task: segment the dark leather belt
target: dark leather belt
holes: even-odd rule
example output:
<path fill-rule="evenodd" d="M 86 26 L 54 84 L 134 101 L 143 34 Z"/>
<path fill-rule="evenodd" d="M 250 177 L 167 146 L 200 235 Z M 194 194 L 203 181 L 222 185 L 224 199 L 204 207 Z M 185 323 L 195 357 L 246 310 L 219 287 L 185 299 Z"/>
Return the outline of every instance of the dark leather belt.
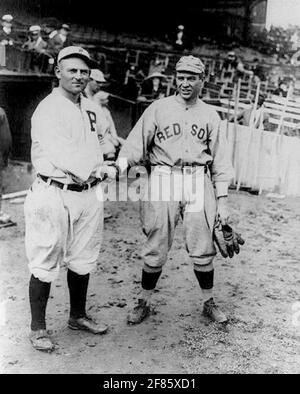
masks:
<path fill-rule="evenodd" d="M 70 190 L 70 191 L 81 192 L 85 190 L 88 190 L 96 185 L 102 181 L 99 179 L 97 179 L 92 182 L 88 184 L 81 185 L 77 184 L 69 184 L 67 185 L 65 184 L 52 179 L 46 176 L 44 176 L 40 174 L 38 174 L 38 177 L 50 185 L 56 186 L 57 187 L 61 189 Z"/>

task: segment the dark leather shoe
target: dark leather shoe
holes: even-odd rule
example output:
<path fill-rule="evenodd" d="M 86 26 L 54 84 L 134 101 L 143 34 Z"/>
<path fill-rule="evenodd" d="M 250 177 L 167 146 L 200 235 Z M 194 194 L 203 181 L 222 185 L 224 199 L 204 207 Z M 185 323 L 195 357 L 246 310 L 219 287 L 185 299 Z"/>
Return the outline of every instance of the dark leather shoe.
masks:
<path fill-rule="evenodd" d="M 33 347 L 37 350 L 49 352 L 53 351 L 55 349 L 55 345 L 53 343 L 46 330 L 43 329 L 35 331 L 31 331 L 30 337 L 30 341 Z"/>
<path fill-rule="evenodd" d="M 70 317 L 68 322 L 68 326 L 70 329 L 77 330 L 83 330 L 88 331 L 94 334 L 104 334 L 108 331 L 108 326 L 104 324 L 98 323 L 97 323 L 91 318 L 87 316 L 79 318 L 74 318 Z"/>
<path fill-rule="evenodd" d="M 127 319 L 127 323 L 130 324 L 138 324 L 140 323 L 149 315 L 150 311 L 150 307 L 144 299 L 138 299 L 138 303 L 137 304 L 128 314 Z"/>
<path fill-rule="evenodd" d="M 204 303 L 203 311 L 203 315 L 209 318 L 213 321 L 219 323 L 225 324 L 228 323 L 228 319 L 224 313 L 221 310 L 215 303 L 212 297 L 211 299 L 210 299 Z"/>

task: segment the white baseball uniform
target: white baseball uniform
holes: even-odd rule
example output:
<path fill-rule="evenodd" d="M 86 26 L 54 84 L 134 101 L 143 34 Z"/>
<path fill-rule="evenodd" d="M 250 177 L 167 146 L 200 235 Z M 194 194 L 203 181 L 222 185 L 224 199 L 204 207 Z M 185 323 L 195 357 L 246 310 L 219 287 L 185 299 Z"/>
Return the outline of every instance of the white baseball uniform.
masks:
<path fill-rule="evenodd" d="M 62 189 L 43 181 L 38 177 L 28 193 L 24 206 L 26 230 L 25 235 L 25 243 L 30 272 L 43 282 L 51 282 L 56 278 L 61 263 L 66 262 L 71 270 L 81 275 L 91 272 L 95 266 L 101 243 L 103 220 L 103 207 L 96 197 L 96 186 L 80 192 Z M 32 118 L 32 162 L 37 173 L 66 185 L 77 183 L 82 184 L 89 184 L 94 181 L 93 171 L 103 163 L 103 157 L 98 138 L 98 130 L 101 126 L 101 117 L 95 104 L 81 95 L 79 105 L 75 104 L 61 94 L 60 88 L 56 88 L 37 107 Z"/>
<path fill-rule="evenodd" d="M 164 179 L 161 185 L 162 193 L 168 182 L 163 178 L 169 170 L 172 179 L 178 172 L 182 177 L 179 187 L 184 188 L 187 181 L 183 167 L 190 166 L 190 171 L 198 181 L 196 191 L 200 202 L 194 211 L 194 201 L 185 197 L 178 201 L 151 201 L 142 202 L 142 208 L 143 230 L 148 238 L 143 253 L 145 265 L 154 271 L 160 269 L 167 259 L 167 254 L 172 244 L 175 228 L 180 215 L 184 216 L 184 227 L 187 250 L 195 265 L 205 266 L 211 265 L 216 252 L 213 242 L 212 235 L 213 226 L 216 214 L 216 197 L 227 196 L 228 185 L 233 175 L 233 169 L 229 158 L 226 137 L 220 130 L 220 119 L 216 112 L 199 99 L 194 105 L 189 106 L 180 102 L 175 95 L 154 102 L 145 111 L 127 138 L 119 154 L 119 158 L 126 158 L 131 166 L 136 165 L 147 157 L 149 161 L 155 168 L 151 175 L 151 183 L 158 185 L 153 178 L 159 176 Z M 210 166 L 211 178 L 205 169 Z"/>

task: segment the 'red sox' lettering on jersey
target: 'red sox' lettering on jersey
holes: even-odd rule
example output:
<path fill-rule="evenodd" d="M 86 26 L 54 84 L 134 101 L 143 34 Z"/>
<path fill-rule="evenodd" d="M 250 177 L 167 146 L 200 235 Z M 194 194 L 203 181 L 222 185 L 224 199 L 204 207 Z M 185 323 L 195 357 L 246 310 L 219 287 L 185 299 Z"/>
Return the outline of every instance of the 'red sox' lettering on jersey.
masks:
<path fill-rule="evenodd" d="M 135 165 L 144 158 L 145 150 L 149 152 L 149 158 L 152 165 L 166 165 L 171 167 L 181 165 L 201 165 L 212 164 L 212 179 L 216 186 L 217 195 L 223 193 L 225 188 L 232 177 L 232 167 L 228 155 L 228 147 L 226 139 L 220 129 L 220 119 L 217 113 L 200 99 L 192 106 L 186 106 L 178 101 L 175 95 L 155 101 L 147 108 L 129 135 L 121 151 L 120 156 L 126 157 L 130 165 Z"/>

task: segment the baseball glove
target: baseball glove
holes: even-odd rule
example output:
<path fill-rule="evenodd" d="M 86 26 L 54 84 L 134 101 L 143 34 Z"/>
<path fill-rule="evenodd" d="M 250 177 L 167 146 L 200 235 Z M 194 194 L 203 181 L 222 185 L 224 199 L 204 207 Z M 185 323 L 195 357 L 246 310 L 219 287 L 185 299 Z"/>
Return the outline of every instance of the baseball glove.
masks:
<path fill-rule="evenodd" d="M 234 253 L 239 254 L 240 250 L 239 245 L 243 245 L 245 242 L 240 234 L 236 233 L 232 228 L 232 227 L 227 224 L 223 226 L 220 221 L 217 221 L 214 227 L 213 236 L 215 242 L 221 254 L 225 258 L 230 257 L 231 259 L 234 255 Z"/>

